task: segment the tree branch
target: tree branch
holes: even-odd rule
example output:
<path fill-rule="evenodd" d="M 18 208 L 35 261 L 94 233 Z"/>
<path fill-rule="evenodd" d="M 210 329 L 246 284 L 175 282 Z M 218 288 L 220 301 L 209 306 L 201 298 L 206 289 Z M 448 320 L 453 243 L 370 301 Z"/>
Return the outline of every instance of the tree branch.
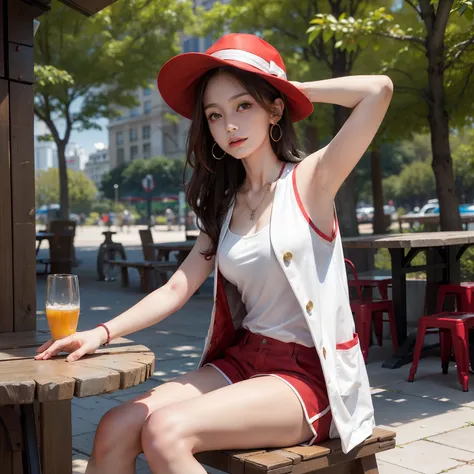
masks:
<path fill-rule="evenodd" d="M 407 3 L 415 10 L 417 14 L 421 17 L 421 12 L 412 1 L 413 0 L 405 0 L 406 2 Z"/>
<path fill-rule="evenodd" d="M 424 47 L 425 43 L 423 38 L 418 37 L 410 35 L 398 35 L 393 33 L 383 32 L 376 32 L 375 34 L 382 37 L 392 39 L 399 41 L 405 41 L 414 43 L 418 45 L 422 45 Z"/>
<path fill-rule="evenodd" d="M 461 56 L 468 48 L 470 45 L 474 44 L 474 34 L 471 38 L 456 45 L 452 47 L 450 51 L 447 53 L 446 58 L 448 57 L 457 49 L 456 53 L 454 54 L 452 58 L 444 63 L 443 71 L 444 70 L 445 70 L 452 66 Z"/>
<path fill-rule="evenodd" d="M 466 77 L 463 87 L 460 93 L 456 102 L 456 105 L 452 108 L 455 109 L 458 107 L 458 106 L 469 84 L 470 79 L 474 71 L 474 65 L 471 65 L 469 72 Z"/>

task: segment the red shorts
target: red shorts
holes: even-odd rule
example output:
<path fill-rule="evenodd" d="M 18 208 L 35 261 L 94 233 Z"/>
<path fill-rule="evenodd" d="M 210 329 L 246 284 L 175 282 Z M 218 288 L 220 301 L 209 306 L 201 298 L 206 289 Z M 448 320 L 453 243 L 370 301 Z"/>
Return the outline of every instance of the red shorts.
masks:
<path fill-rule="evenodd" d="M 230 384 L 249 379 L 253 377 L 266 375 L 278 377 L 290 386 L 298 398 L 302 406 L 306 420 L 313 433 L 313 438 L 306 444 L 310 445 L 329 438 L 329 432 L 332 419 L 326 386 L 320 362 L 315 347 L 310 348 L 299 344 L 282 342 L 275 339 L 255 334 L 247 330 L 239 330 L 236 342 L 231 346 L 219 357 L 206 365 L 212 366 L 220 372 Z"/>

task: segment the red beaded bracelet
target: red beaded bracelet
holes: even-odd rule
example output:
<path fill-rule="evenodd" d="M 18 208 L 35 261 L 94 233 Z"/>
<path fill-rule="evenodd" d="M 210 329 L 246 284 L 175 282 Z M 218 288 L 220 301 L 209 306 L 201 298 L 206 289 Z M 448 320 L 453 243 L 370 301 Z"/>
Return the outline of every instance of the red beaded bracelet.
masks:
<path fill-rule="evenodd" d="M 109 345 L 111 338 L 110 332 L 106 325 L 102 323 L 101 323 L 96 326 L 98 327 L 102 327 L 106 330 L 107 334 L 107 338 L 106 342 L 101 345 L 105 346 Z"/>

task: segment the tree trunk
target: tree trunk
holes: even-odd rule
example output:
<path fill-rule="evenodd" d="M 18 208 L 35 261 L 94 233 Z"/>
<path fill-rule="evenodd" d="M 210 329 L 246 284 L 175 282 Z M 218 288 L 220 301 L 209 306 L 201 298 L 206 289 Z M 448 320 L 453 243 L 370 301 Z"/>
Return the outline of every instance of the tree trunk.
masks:
<path fill-rule="evenodd" d="M 62 219 L 69 220 L 69 207 L 68 184 L 67 167 L 65 153 L 66 147 L 66 143 L 57 143 L 59 176 L 60 200 L 60 215 Z"/>
<path fill-rule="evenodd" d="M 319 138 L 318 129 L 316 125 L 307 120 L 302 124 L 303 128 L 303 143 L 304 149 L 307 154 L 312 153 L 316 151 L 320 148 L 320 143 Z"/>
<path fill-rule="evenodd" d="M 371 167 L 372 191 L 374 211 L 373 222 L 373 234 L 382 234 L 387 232 L 385 223 L 383 190 L 382 185 L 382 172 L 380 158 L 380 146 L 375 146 L 371 151 Z"/>
<path fill-rule="evenodd" d="M 440 214 L 440 224 L 441 230 L 462 230 L 461 223 L 458 198 L 456 194 L 453 167 L 450 148 L 449 135 L 449 117 L 445 105 L 444 76 L 441 62 L 443 55 L 438 51 L 428 45 L 427 53 L 429 62 L 428 71 L 429 97 L 429 114 L 428 118 L 430 127 L 432 154 L 432 166 L 435 176 L 437 196 L 439 200 Z"/>
<path fill-rule="evenodd" d="M 352 171 L 339 190 L 335 198 L 341 236 L 355 236 L 359 235 L 356 210 L 355 173 Z M 351 71 L 347 71 L 347 63 L 346 52 L 335 49 L 333 51 L 332 76 L 333 78 L 346 76 Z M 332 135 L 335 136 L 341 129 L 350 114 L 350 110 L 334 104 L 333 109 L 334 118 Z"/>

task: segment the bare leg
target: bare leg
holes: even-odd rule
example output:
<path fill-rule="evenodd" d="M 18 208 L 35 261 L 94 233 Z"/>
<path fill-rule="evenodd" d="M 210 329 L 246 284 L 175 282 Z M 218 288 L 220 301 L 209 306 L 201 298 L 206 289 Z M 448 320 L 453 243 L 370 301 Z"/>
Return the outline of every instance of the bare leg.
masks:
<path fill-rule="evenodd" d="M 297 444 L 311 439 L 313 434 L 305 420 L 303 409 L 295 393 L 285 382 L 278 378 L 269 376 L 262 376 L 227 386 L 193 399 L 170 405 L 157 410 L 148 418 L 142 431 L 142 446 L 152 472 L 162 474 L 203 474 L 207 471 L 193 458 L 193 453 L 210 450 L 233 449 L 246 449 L 266 447 L 278 447 Z"/>
<path fill-rule="evenodd" d="M 146 393 L 107 412 L 101 420 L 96 432 L 92 454 L 85 474 L 133 474 L 135 470 L 135 459 L 143 451 L 141 445 L 141 432 L 147 418 L 156 410 L 171 404 L 194 398 L 227 385 L 227 382 L 222 375 L 213 368 L 208 366 L 196 370 L 157 387 Z"/>

